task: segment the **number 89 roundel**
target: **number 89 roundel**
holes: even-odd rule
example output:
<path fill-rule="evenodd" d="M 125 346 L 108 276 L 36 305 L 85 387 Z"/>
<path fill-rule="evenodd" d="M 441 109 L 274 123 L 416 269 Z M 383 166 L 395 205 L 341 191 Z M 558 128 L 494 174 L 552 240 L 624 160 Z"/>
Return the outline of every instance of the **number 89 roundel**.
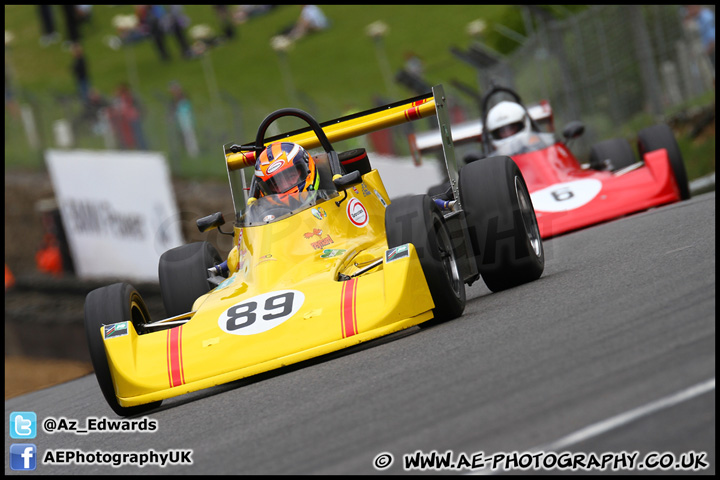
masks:
<path fill-rule="evenodd" d="M 226 333 L 236 335 L 252 335 L 265 332 L 283 323 L 294 315 L 300 309 L 304 302 L 304 293 L 294 290 L 285 290 L 265 293 L 245 300 L 229 308 L 221 314 L 218 320 L 219 327 Z"/>

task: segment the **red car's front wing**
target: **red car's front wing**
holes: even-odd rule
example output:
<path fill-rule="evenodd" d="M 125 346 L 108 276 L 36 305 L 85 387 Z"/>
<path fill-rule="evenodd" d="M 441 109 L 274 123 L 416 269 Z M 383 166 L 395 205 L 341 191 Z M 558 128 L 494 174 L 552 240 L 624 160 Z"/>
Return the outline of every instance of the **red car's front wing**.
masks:
<path fill-rule="evenodd" d="M 625 172 L 616 173 L 583 169 L 564 147 L 557 145 L 548 150 L 520 155 L 513 157 L 523 173 L 531 195 L 542 238 L 547 238 L 623 216 L 680 200 L 679 190 L 665 149 L 646 153 L 643 166 Z"/>

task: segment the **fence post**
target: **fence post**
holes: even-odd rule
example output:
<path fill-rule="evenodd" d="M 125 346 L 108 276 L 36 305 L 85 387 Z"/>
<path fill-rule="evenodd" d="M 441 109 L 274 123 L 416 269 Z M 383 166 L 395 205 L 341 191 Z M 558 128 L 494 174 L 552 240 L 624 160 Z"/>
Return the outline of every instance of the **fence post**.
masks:
<path fill-rule="evenodd" d="M 658 79 L 657 69 L 654 62 L 652 45 L 645 21 L 643 16 L 642 7 L 639 5 L 628 6 L 632 28 L 635 52 L 638 58 L 641 76 L 643 83 L 646 102 L 650 109 L 652 114 L 656 116 L 661 116 L 663 111 L 662 104 L 662 94 Z"/>
<path fill-rule="evenodd" d="M 580 110 L 577 105 L 575 81 L 572 78 L 571 69 L 568 63 L 568 58 L 564 42 L 562 26 L 559 22 L 552 20 L 548 26 L 550 45 L 550 49 L 557 58 L 561 76 L 561 81 L 565 97 L 567 109 L 567 118 L 580 118 Z"/>

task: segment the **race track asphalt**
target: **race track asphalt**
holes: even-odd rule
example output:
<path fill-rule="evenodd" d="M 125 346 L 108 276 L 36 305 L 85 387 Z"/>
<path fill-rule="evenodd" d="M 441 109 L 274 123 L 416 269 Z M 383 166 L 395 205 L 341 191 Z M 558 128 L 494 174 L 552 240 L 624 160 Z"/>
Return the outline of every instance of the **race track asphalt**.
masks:
<path fill-rule="evenodd" d="M 41 458 L 50 450 L 69 449 L 91 452 L 164 452 L 170 449 L 192 450 L 193 466 L 160 466 L 38 465 L 35 474 L 402 474 L 404 454 L 452 451 L 453 458 L 500 452 L 568 451 L 577 453 L 638 452 L 639 461 L 652 451 L 675 457 L 695 451 L 709 468 L 685 473 L 715 473 L 715 192 L 710 192 L 678 204 L 663 207 L 546 241 L 546 268 L 540 280 L 500 293 L 490 293 L 481 281 L 468 288 L 468 303 L 463 317 L 430 328 L 413 330 L 367 347 L 243 381 L 168 400 L 148 416 L 159 423 L 154 433 L 45 433 L 41 430 L 33 441 Z M 49 417 L 75 419 L 83 426 L 89 416 L 117 418 L 107 406 L 93 375 L 5 401 L 6 425 L 12 411 L 35 411 L 40 422 Z M 382 452 L 395 457 L 391 467 L 377 471 L 372 462 Z M 11 442 L 7 426 L 5 474 L 32 474 L 11 471 L 8 458 Z M 488 469 L 428 471 L 432 473 L 493 473 Z M 509 473 L 549 473 L 514 470 Z M 638 474 L 640 470 L 614 472 Z"/>

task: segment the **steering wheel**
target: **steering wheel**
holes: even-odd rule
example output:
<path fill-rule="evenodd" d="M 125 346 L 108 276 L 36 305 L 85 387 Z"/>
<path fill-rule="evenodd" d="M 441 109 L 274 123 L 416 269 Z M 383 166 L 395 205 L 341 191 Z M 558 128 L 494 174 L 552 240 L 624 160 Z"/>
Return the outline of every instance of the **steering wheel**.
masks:
<path fill-rule="evenodd" d="M 285 108 L 276 111 L 268 115 L 259 126 L 257 133 L 255 145 L 259 148 L 265 144 L 265 134 L 268 128 L 272 123 L 280 118 L 287 116 L 293 116 L 299 118 L 308 124 L 319 140 L 325 152 L 327 153 L 332 175 L 338 174 L 342 175 L 344 172 L 339 160 L 338 156 L 318 122 L 309 114 L 302 110 L 294 108 Z"/>
<path fill-rule="evenodd" d="M 484 155 L 489 155 L 493 149 L 491 144 L 489 131 L 486 132 L 487 118 L 489 109 L 488 108 L 490 98 L 499 93 L 504 92 L 511 96 L 513 100 L 517 103 L 524 109 L 527 116 L 530 120 L 532 130 L 539 133 L 541 130 L 533 118 L 530 116 L 528 111 L 518 94 L 512 89 L 505 87 L 493 85 L 487 93 L 483 96 L 482 103 L 482 109 L 481 116 L 483 129 L 482 140 L 482 147 Z"/>

